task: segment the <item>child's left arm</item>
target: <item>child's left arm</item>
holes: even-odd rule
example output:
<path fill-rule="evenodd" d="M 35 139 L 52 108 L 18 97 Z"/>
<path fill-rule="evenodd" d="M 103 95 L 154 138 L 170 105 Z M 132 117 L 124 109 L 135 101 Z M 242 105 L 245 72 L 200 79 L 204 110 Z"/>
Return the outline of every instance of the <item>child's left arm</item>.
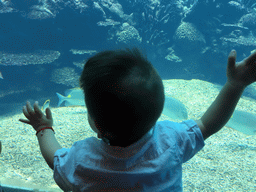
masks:
<path fill-rule="evenodd" d="M 53 123 L 52 115 L 51 112 L 50 108 L 46 108 L 46 114 L 45 116 L 38 106 L 38 102 L 35 102 L 34 106 L 34 110 L 31 106 L 29 102 L 27 102 L 26 106 L 23 107 L 23 112 L 25 116 L 28 119 L 20 119 L 18 120 L 22 122 L 30 125 L 36 130 L 34 131 L 39 131 L 37 135 L 37 136 L 39 143 L 41 152 L 44 158 L 51 169 L 53 169 L 53 163 L 54 155 L 57 150 L 62 148 L 61 146 L 55 138 L 53 130 L 49 129 L 41 130 L 43 128 L 48 127 L 52 127 Z"/>

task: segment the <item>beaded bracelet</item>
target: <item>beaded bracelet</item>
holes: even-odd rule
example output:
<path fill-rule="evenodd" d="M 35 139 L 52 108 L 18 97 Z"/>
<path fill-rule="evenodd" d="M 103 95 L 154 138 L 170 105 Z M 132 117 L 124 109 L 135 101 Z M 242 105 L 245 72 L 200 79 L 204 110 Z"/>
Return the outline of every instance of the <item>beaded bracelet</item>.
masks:
<path fill-rule="evenodd" d="M 45 130 L 46 129 L 51 129 L 54 133 L 55 135 L 55 132 L 52 127 L 45 127 L 43 128 L 42 128 L 38 130 L 37 129 L 36 135 L 41 131 Z M 43 131 L 41 134 L 42 137 L 43 133 Z"/>

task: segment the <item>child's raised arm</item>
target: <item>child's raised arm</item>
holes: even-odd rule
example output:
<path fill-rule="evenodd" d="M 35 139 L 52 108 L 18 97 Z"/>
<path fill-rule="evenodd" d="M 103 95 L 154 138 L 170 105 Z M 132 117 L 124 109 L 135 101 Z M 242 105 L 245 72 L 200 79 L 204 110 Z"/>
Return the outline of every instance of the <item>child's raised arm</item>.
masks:
<path fill-rule="evenodd" d="M 236 63 L 236 51 L 232 50 L 228 58 L 227 75 L 227 79 L 228 79 L 226 83 L 215 100 L 208 109 L 205 113 L 200 120 L 196 120 L 197 123 L 202 132 L 204 139 L 206 139 L 213 134 L 219 131 L 228 121 L 232 115 L 237 104 L 246 86 L 256 81 L 256 51 L 248 57 L 243 60 L 243 61 Z"/>
<path fill-rule="evenodd" d="M 53 129 L 49 129 L 53 124 L 53 120 L 50 108 L 46 108 L 46 115 L 44 115 L 42 111 L 40 109 L 37 102 L 35 102 L 34 106 L 34 110 L 31 106 L 29 102 L 27 102 L 26 106 L 23 107 L 23 112 L 25 116 L 28 119 L 20 119 L 18 120 L 22 122 L 31 125 L 37 132 L 37 136 L 39 143 L 41 152 L 44 158 L 51 169 L 53 169 L 53 163 L 54 155 L 57 150 L 62 148 L 56 139 L 54 135 Z"/>

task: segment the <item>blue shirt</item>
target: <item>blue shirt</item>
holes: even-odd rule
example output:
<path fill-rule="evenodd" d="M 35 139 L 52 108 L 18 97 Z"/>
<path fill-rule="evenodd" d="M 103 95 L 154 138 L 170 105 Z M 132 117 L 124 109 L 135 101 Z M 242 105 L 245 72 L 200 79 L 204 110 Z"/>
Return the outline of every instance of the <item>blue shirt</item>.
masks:
<path fill-rule="evenodd" d="M 194 156 L 204 145 L 204 140 L 201 132 L 195 121 L 188 120 L 181 123 L 177 123 L 169 121 L 163 121 L 157 122 L 155 126 L 141 139 L 137 142 L 125 148 L 110 146 L 95 137 L 91 137 L 74 143 L 70 149 L 63 148 L 56 151 L 54 158 L 54 178 L 59 187 L 65 191 L 139 191 L 152 191 L 156 192 L 161 191 L 182 191 L 182 164 Z"/>

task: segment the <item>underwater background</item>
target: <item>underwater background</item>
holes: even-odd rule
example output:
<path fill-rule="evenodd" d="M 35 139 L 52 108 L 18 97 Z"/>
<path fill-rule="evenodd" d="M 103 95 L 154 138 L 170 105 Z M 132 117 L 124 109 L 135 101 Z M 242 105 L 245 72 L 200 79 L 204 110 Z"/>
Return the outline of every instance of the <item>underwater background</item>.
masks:
<path fill-rule="evenodd" d="M 138 47 L 158 71 L 164 81 L 166 95 L 179 100 L 186 108 L 186 118 L 191 119 L 200 118 L 203 113 L 210 105 L 219 91 L 226 81 L 226 70 L 228 53 L 234 48 L 237 52 L 237 62 L 248 56 L 256 49 L 256 0 L 250 0 L 92 0 L 0 0 L 0 138 L 4 149 L 0 157 L 0 183 L 36 188 L 37 183 L 51 190 L 57 190 L 52 177 L 51 171 L 42 158 L 32 128 L 17 122 L 22 115 L 22 107 L 28 99 L 32 103 L 37 100 L 41 106 L 48 98 L 53 111 L 54 123 L 61 143 L 65 143 L 65 147 L 70 147 L 74 141 L 95 135 L 90 130 L 87 120 L 85 107 L 70 107 L 58 106 L 59 99 L 56 93 L 64 94 L 65 90 L 79 87 L 78 80 L 87 59 L 97 53 L 104 50 Z M 208 140 L 204 149 L 184 166 L 184 191 L 256 191 L 256 170 L 255 166 L 256 152 L 256 127 L 249 127 L 252 134 L 246 136 L 244 129 L 250 125 L 242 121 L 246 117 L 227 127 Z M 237 109 L 256 115 L 256 84 L 251 84 L 245 91 Z M 172 118 L 171 112 L 167 112 L 160 119 L 178 120 Z M 255 116 L 246 116 L 249 122 L 255 121 Z M 223 160 L 223 165 L 218 165 L 219 160 Z M 184 114 L 183 106 L 181 114 Z M 82 128 L 78 129 L 79 124 Z"/>
<path fill-rule="evenodd" d="M 104 50 L 138 46 L 156 68 L 163 79 L 199 79 L 221 85 L 226 81 L 226 70 L 227 56 L 232 49 L 236 49 L 238 56 L 238 61 L 249 55 L 256 47 L 256 2 L 252 0 L 238 0 L 234 1 L 222 0 L 98 0 L 37 0 L 33 1 L 23 0 L 0 0 L 0 71 L 2 75 L 0 86 L 0 114 L 4 115 L 12 110 L 7 104 L 24 102 L 28 99 L 43 101 L 43 98 L 51 99 L 51 106 L 57 106 L 56 92 L 64 92 L 66 89 L 79 86 L 78 79 L 86 59 L 98 52 Z M 252 89 L 244 93 L 255 99 L 256 92 Z"/>

